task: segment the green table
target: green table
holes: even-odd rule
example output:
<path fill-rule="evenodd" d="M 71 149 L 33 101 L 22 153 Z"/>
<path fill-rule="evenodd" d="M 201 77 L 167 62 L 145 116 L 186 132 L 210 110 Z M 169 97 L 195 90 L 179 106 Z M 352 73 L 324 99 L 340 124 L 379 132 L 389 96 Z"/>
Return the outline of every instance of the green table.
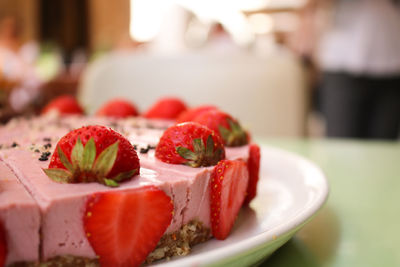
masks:
<path fill-rule="evenodd" d="M 311 160 L 321 167 L 327 176 L 330 186 L 330 195 L 326 205 L 316 217 L 291 240 L 276 252 L 260 266 L 271 266 L 275 267 L 290 266 L 335 266 L 339 267 L 350 266 L 400 266 L 400 143 L 327 140 L 262 139 L 261 143 L 278 147 L 297 153 Z"/>

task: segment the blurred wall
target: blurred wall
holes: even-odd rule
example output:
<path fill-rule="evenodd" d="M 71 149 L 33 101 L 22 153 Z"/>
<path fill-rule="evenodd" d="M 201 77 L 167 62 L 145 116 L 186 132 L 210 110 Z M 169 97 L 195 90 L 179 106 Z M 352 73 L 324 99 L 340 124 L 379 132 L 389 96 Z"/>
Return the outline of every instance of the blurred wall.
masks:
<path fill-rule="evenodd" d="M 38 39 L 38 6 L 39 0 L 0 0 L 0 17 L 10 15 L 15 16 L 18 20 L 20 24 L 21 28 L 21 37 L 23 42 Z"/>
<path fill-rule="evenodd" d="M 110 48 L 125 39 L 129 38 L 130 0 L 113 0 L 111 5 L 109 0 L 89 0 L 89 21 L 90 43 L 92 49 Z"/>
<path fill-rule="evenodd" d="M 112 3 L 108 0 L 84 0 L 88 2 L 89 35 L 90 49 L 109 48 L 129 38 L 130 0 L 113 0 Z M 21 25 L 22 41 L 37 40 L 39 39 L 40 8 L 40 0 L 0 0 L 0 17 L 7 15 L 12 15 L 17 17 Z"/>

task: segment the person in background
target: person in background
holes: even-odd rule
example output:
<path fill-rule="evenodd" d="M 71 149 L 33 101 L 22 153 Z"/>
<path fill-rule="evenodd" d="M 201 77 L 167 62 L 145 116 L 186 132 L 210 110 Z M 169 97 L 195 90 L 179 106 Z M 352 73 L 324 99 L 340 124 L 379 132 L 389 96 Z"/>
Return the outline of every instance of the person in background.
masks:
<path fill-rule="evenodd" d="M 20 35 L 19 26 L 16 18 L 12 16 L 5 16 L 0 18 L 0 71 L 2 79 L 6 80 L 10 83 L 15 85 L 9 93 L 9 103 L 12 109 L 18 113 L 23 112 L 38 95 L 41 82 L 34 68 L 33 63 L 36 51 L 30 44 L 22 45 L 20 39 Z"/>
<path fill-rule="evenodd" d="M 311 39 L 315 39 L 314 58 L 320 71 L 320 105 L 327 124 L 326 133 L 328 137 L 366 138 L 375 139 L 395 139 L 399 137 L 400 121 L 400 10 L 399 1 L 395 0 L 310 0 L 307 6 L 309 10 L 304 13 L 312 16 L 314 28 Z"/>

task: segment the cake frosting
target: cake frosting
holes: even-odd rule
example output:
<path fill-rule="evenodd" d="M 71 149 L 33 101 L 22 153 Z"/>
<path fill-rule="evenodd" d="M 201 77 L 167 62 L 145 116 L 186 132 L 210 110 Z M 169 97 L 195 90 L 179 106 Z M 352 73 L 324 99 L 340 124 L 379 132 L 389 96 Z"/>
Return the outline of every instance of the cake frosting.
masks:
<path fill-rule="evenodd" d="M 6 260 L 6 265 L 7 265 L 19 262 L 30 262 L 39 260 L 39 241 L 40 219 L 40 213 L 35 201 L 25 189 L 8 166 L 4 162 L 0 162 L 0 219 L 6 232 L 6 236 L 8 247 L 8 254 Z"/>

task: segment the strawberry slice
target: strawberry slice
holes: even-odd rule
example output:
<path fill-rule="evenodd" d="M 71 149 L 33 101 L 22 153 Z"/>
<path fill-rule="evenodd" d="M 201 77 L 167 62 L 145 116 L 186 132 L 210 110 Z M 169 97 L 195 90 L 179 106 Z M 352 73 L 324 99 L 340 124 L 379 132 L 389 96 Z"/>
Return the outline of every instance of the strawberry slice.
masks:
<path fill-rule="evenodd" d="M 96 254 L 98 255 L 101 266 L 138 266 L 143 263 L 149 253 L 155 249 L 157 244 L 163 235 L 172 220 L 173 204 L 171 200 L 165 193 L 154 186 L 146 187 L 115 192 L 109 191 L 107 192 L 97 193 L 90 197 L 87 203 L 84 219 L 84 226 L 87 237 Z"/>
<path fill-rule="evenodd" d="M 2 223 L 0 221 L 0 266 L 4 266 L 5 264 L 7 252 L 6 236 L 5 233 Z"/>
<path fill-rule="evenodd" d="M 210 195 L 210 210 L 212 234 L 217 239 L 222 240 L 226 239 L 230 232 L 245 198 L 249 179 L 247 167 L 245 161 L 235 160 L 221 160 L 214 169 L 212 173 L 210 185 L 211 186 Z"/>
<path fill-rule="evenodd" d="M 260 162 L 260 147 L 256 144 L 251 144 L 249 148 L 249 158 L 247 163 L 248 167 L 249 175 L 249 182 L 247 190 L 247 195 L 244 202 L 244 205 L 248 205 L 251 201 L 253 199 L 254 199 L 257 193 L 257 186 L 259 178 Z"/>

